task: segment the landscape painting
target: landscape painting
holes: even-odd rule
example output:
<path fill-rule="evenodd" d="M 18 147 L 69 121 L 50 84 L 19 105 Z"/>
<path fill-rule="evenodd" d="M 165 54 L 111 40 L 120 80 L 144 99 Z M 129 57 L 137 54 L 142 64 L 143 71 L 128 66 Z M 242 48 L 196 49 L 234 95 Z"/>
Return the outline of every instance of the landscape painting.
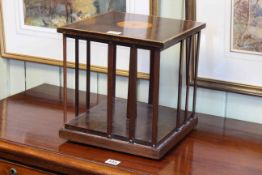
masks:
<path fill-rule="evenodd" d="M 70 23 L 94 16 L 105 13 L 109 11 L 117 11 L 126 12 L 126 0 L 23 0 L 24 8 L 24 24 L 31 26 L 51 28 L 56 28 L 64 25 Z"/>
<path fill-rule="evenodd" d="M 232 51 L 258 54 L 262 54 L 262 0 L 231 0 L 233 1 L 232 6 L 233 10 L 232 29 L 232 38 L 231 49 Z"/>

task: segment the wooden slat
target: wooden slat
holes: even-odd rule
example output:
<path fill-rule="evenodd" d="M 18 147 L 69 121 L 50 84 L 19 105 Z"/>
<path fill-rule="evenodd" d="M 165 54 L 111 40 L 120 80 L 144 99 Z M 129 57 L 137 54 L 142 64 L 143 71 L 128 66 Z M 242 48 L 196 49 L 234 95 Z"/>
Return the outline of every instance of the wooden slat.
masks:
<path fill-rule="evenodd" d="M 153 87 L 152 86 L 153 92 L 153 97 L 152 104 L 153 108 L 152 125 L 152 145 L 155 146 L 156 146 L 157 142 L 158 132 L 158 124 L 159 106 L 159 91 L 160 67 L 160 50 L 155 49 L 153 54 L 154 60 L 154 66 L 152 71 L 153 71 L 154 76 Z"/>
<path fill-rule="evenodd" d="M 108 90 L 107 99 L 107 133 L 108 137 L 110 137 L 112 136 L 112 132 L 113 112 L 113 105 L 115 90 L 115 86 L 116 66 L 115 67 L 116 60 L 115 62 L 116 54 L 116 46 L 114 43 L 110 42 L 108 46 L 108 87 L 107 92 Z"/>
<path fill-rule="evenodd" d="M 90 79 L 91 63 L 91 49 L 90 42 L 88 39 L 86 42 L 87 46 L 86 44 L 86 53 L 87 51 L 86 56 L 87 56 L 86 59 L 86 109 L 88 110 L 90 107 Z"/>
<path fill-rule="evenodd" d="M 154 61 L 154 55 L 153 50 L 150 50 L 150 73 L 149 88 L 149 92 L 148 103 L 151 104 L 152 104 L 153 98 L 153 89 L 154 77 L 154 73 L 153 71 L 155 62 Z"/>
<path fill-rule="evenodd" d="M 63 86 L 64 86 L 63 91 L 63 96 L 64 112 L 64 123 L 68 122 L 67 121 L 67 39 L 65 35 L 63 35 L 63 80 L 64 78 L 63 83 L 64 83 Z"/>
<path fill-rule="evenodd" d="M 192 111 L 194 116 L 196 111 L 196 106 L 197 90 L 197 82 L 198 72 L 199 56 L 200 46 L 201 36 L 201 32 L 198 32 L 197 37 L 197 46 L 195 59 L 195 63 L 194 67 L 195 65 L 194 71 L 195 69 L 194 76 L 194 85 L 193 100 L 193 109 Z"/>
<path fill-rule="evenodd" d="M 129 141 L 132 142 L 134 141 L 135 137 L 135 129 L 137 113 L 137 48 L 134 46 L 132 46 L 130 52 L 129 74 L 129 81 L 128 96 L 127 113 L 127 117 L 129 120 Z"/>
<path fill-rule="evenodd" d="M 192 44 L 193 36 L 192 36 L 190 37 L 189 38 L 187 43 L 186 60 L 186 96 L 185 109 L 184 124 L 187 121 L 188 115 L 189 97 L 190 91 L 190 67 L 192 55 Z"/>
<path fill-rule="evenodd" d="M 181 118 L 181 104 L 182 88 L 183 72 L 183 64 L 184 48 L 184 41 L 183 39 L 180 43 L 180 56 L 179 65 L 178 82 L 178 94 L 177 109 L 176 124 L 176 128 L 177 130 L 180 126 Z"/>
<path fill-rule="evenodd" d="M 75 41 L 75 115 L 78 116 L 79 114 L 79 39 L 76 38 Z"/>
<path fill-rule="evenodd" d="M 113 81 L 113 86 L 112 91 L 113 89 L 112 95 L 114 99 L 116 95 L 116 62 L 117 52 L 117 48 L 116 43 L 113 48 L 114 49 L 113 52 L 114 53 L 113 56 L 113 74 L 114 72 Z"/>

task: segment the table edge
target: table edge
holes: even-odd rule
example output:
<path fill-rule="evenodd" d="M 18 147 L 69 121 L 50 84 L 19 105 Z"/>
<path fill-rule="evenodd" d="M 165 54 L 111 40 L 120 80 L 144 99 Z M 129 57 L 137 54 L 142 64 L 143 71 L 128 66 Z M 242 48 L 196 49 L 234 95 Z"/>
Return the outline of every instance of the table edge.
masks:
<path fill-rule="evenodd" d="M 20 162 L 22 160 L 26 165 L 48 170 L 49 171 L 53 171 L 61 173 L 66 173 L 73 170 L 78 171 L 81 173 L 102 174 L 105 175 L 113 174 L 120 175 L 141 175 L 146 173 L 130 169 L 119 167 L 115 167 L 103 164 L 101 162 L 97 162 L 64 154 L 56 152 L 41 148 L 38 148 L 31 146 L 7 140 L 0 138 L 0 157 L 11 161 L 16 161 Z M 11 160 L 10 159 L 11 156 Z"/>

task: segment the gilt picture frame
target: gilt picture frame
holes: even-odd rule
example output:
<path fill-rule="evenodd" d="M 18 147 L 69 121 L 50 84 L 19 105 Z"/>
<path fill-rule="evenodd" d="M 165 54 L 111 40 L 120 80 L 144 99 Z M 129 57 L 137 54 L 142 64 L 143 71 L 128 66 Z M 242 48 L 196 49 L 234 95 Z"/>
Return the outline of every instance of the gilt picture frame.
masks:
<path fill-rule="evenodd" d="M 84 11 L 87 9 L 75 10 L 84 6 L 80 4 L 73 4 L 69 5 L 64 2 L 75 2 L 88 4 L 87 1 L 78 0 L 35 0 L 38 4 L 32 4 L 33 1 L 23 0 L 0 0 L 0 24 L 1 56 L 5 58 L 38 63 L 58 66 L 62 66 L 62 54 L 61 37 L 56 32 L 57 25 L 63 25 L 63 22 L 60 23 L 56 21 L 67 21 L 74 22 L 76 18 L 82 19 L 83 17 L 92 15 Z M 158 0 L 146 0 L 141 4 L 139 0 L 127 0 L 125 1 L 121 0 L 121 2 L 125 2 L 125 10 L 131 13 L 154 14 L 156 15 L 158 11 Z M 110 10 L 122 11 L 120 3 L 112 3 L 102 4 L 106 2 L 113 2 L 118 0 L 104 1 L 106 0 L 90 0 L 90 2 L 96 2 L 96 4 L 93 3 L 90 11 L 94 14 L 94 8 L 99 6 L 101 13 L 99 14 L 106 12 L 106 10 Z M 98 62 L 98 64 L 93 64 L 91 70 L 95 72 L 106 73 L 108 68 Z M 148 79 L 148 74 L 146 68 L 144 69 L 142 63 L 138 76 L 142 79 Z M 121 76 L 127 76 L 129 71 L 118 67 L 117 74 Z M 94 48 L 105 47 L 96 42 Z M 74 64 L 72 61 L 68 63 L 68 67 L 73 68 Z M 80 64 L 80 69 L 85 69 L 85 64 L 84 63 Z M 124 52 L 125 48 L 119 48 L 120 52 Z M 71 6 L 75 9 L 65 9 Z M 55 17 L 47 17 L 51 14 Z M 72 16 L 67 14 L 71 11 Z M 51 13 L 52 9 L 55 13 Z M 41 15 L 37 14 L 41 11 Z M 48 12 L 48 14 L 44 15 L 43 14 Z M 36 8 L 40 8 L 37 11 Z M 54 30 L 50 32 L 52 28 Z"/>
<path fill-rule="evenodd" d="M 226 65 L 230 71 L 234 71 L 234 73 L 240 75 L 236 78 L 232 78 L 229 80 L 225 78 L 218 78 L 212 75 L 204 76 L 200 74 L 198 78 L 198 86 L 201 87 L 216 90 L 230 92 L 247 95 L 262 97 L 262 86 L 258 85 L 259 83 L 259 78 L 258 74 L 261 69 L 258 68 L 261 63 L 260 57 L 261 56 L 257 53 L 246 51 L 239 51 L 239 49 L 237 54 L 236 50 L 232 49 L 232 34 L 233 26 L 231 22 L 234 20 L 234 6 L 233 4 L 235 0 L 228 1 L 226 0 L 222 1 L 216 0 L 217 3 L 206 0 L 186 0 L 186 18 L 190 20 L 202 20 L 198 17 L 204 18 L 207 23 L 207 29 L 210 34 L 209 36 L 214 35 L 214 31 L 211 30 L 215 28 L 211 21 L 206 17 L 208 10 L 213 12 L 221 6 L 220 10 L 225 9 L 225 3 L 228 10 L 225 10 L 225 18 L 222 14 L 221 20 L 217 25 L 223 22 L 226 23 L 225 28 L 221 28 L 224 33 L 225 39 L 222 44 L 227 48 L 216 53 L 218 56 L 215 61 L 210 61 L 219 63 L 220 59 L 223 60 L 221 64 L 222 65 L 209 65 L 209 69 L 211 67 L 218 70 L 224 68 L 222 67 Z M 190 79 L 192 83 L 195 78 L 192 73 L 193 71 L 194 63 L 191 64 L 191 69 Z M 236 63 L 243 68 L 241 72 L 234 70 Z M 248 66 L 249 64 L 257 67 L 252 70 L 250 70 Z M 204 9 L 202 8 L 209 9 L 204 12 L 196 11 L 199 9 Z M 244 71 L 248 72 L 251 76 L 242 75 Z M 206 52 L 206 48 L 202 44 L 201 50 Z M 232 62 L 231 66 L 226 64 L 227 61 Z M 253 80 L 253 83 L 248 82 L 249 78 Z M 212 57 L 207 57 L 208 60 L 212 59 Z M 226 72 L 223 77 L 227 76 Z M 246 79 L 241 80 L 244 76 Z M 211 44 L 210 46 L 217 48 Z M 214 18 L 210 17 L 210 20 Z M 208 36 L 204 36 L 205 39 Z M 219 55 L 223 56 L 223 59 Z M 209 2 L 209 4 L 205 4 Z M 202 68 L 203 71 L 203 65 Z"/>

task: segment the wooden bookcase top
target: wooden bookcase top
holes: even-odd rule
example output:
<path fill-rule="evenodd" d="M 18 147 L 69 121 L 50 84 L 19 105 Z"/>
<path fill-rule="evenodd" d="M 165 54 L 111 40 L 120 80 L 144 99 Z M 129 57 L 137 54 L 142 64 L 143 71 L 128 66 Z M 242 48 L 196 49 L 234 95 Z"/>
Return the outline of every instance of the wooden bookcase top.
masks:
<path fill-rule="evenodd" d="M 58 28 L 58 32 L 62 33 L 69 36 L 71 35 L 74 36 L 87 37 L 96 40 L 100 40 L 106 42 L 112 41 L 129 44 L 139 44 L 146 47 L 156 47 L 162 49 L 167 48 L 175 44 L 182 39 L 205 28 L 206 24 L 192 21 L 188 21 L 175 19 L 171 19 L 153 16 L 142 15 L 126 13 L 116 12 L 111 12 L 101 15 L 74 23 Z"/>

